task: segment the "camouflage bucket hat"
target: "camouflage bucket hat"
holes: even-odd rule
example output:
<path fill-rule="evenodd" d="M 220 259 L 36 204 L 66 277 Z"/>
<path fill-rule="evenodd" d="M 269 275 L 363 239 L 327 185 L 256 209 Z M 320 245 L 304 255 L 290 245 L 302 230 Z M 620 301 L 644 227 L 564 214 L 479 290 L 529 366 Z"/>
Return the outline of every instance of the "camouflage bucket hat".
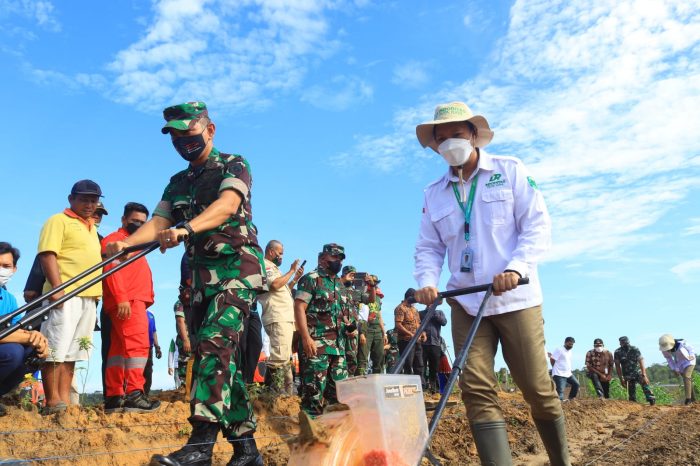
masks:
<path fill-rule="evenodd" d="M 164 109 L 163 114 L 166 124 L 160 131 L 164 134 L 169 133 L 171 129 L 186 131 L 195 127 L 197 120 L 203 117 L 208 117 L 208 111 L 205 103 L 200 101 L 193 101 L 171 106 Z"/>
<path fill-rule="evenodd" d="M 342 270 L 341 275 L 346 275 L 349 273 L 354 273 L 356 272 L 356 268 L 354 266 L 348 265 L 346 266 L 344 266 Z"/>
<path fill-rule="evenodd" d="M 333 256 L 341 256 L 342 259 L 345 259 L 344 247 L 339 245 L 335 243 L 331 243 L 323 245 L 322 253 L 327 253 Z"/>

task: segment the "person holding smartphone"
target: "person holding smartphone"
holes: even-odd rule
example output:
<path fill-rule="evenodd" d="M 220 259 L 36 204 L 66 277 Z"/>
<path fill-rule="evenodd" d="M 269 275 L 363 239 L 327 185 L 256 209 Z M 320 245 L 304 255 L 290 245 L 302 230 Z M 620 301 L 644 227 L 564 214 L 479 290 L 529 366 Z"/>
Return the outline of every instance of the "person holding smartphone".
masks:
<path fill-rule="evenodd" d="M 282 264 L 284 255 L 284 246 L 279 240 L 270 240 L 265 249 L 265 265 L 269 291 L 257 298 L 262 307 L 262 323 L 266 332 L 270 339 L 270 353 L 266 361 L 267 369 L 265 376 L 265 385 L 270 387 L 273 391 L 286 395 L 293 395 L 293 376 L 290 362 L 294 329 L 294 301 L 291 291 L 304 273 L 303 265 L 299 266 L 299 259 L 295 260 L 291 265 L 289 270 L 283 275 L 279 268 Z"/>

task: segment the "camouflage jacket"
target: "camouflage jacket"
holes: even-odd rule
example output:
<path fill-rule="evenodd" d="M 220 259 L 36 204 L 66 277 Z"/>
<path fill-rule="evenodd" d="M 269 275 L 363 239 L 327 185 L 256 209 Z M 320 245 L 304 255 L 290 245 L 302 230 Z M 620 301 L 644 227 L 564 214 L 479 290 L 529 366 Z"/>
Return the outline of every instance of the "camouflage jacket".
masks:
<path fill-rule="evenodd" d="M 199 167 L 190 166 L 172 177 L 154 213 L 175 223 L 192 220 L 218 199 L 220 191 L 234 189 L 243 198 L 240 207 L 228 220 L 216 228 L 195 234 L 186 244 L 187 254 L 193 277 L 193 289 L 205 289 L 207 296 L 226 289 L 237 288 L 266 291 L 267 287 L 263 255 L 257 239 L 257 230 L 252 221 L 251 199 L 252 179 L 248 162 L 242 156 L 221 153 L 214 148 L 205 164 Z"/>
<path fill-rule="evenodd" d="M 620 363 L 623 376 L 626 377 L 631 377 L 639 375 L 640 373 L 639 359 L 641 359 L 641 353 L 637 347 L 630 345 L 628 349 L 625 349 L 621 347 L 614 351 L 614 361 Z"/>
<path fill-rule="evenodd" d="M 391 369 L 398 362 L 399 356 L 399 351 L 397 333 L 394 328 L 387 332 L 388 345 L 389 344 L 389 349 L 385 350 L 385 359 L 386 363 L 387 371 Z"/>
<path fill-rule="evenodd" d="M 342 348 L 338 343 L 338 338 L 341 327 L 343 310 L 347 305 L 347 300 L 343 285 L 338 277 L 330 277 L 324 270 L 319 268 L 303 276 L 298 282 L 295 300 L 301 300 L 307 304 L 306 313 L 307 327 L 309 334 L 316 342 L 318 354 L 341 355 L 345 354 Z"/>
<path fill-rule="evenodd" d="M 379 328 L 381 321 L 381 299 L 377 296 L 374 303 L 369 303 L 369 310 L 368 317 L 367 321 L 370 328 Z"/>

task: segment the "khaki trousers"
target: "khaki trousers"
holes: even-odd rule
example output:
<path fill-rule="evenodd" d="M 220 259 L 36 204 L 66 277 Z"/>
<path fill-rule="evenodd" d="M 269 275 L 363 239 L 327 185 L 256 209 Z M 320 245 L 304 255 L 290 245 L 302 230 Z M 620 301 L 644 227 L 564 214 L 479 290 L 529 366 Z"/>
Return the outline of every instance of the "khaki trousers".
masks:
<path fill-rule="evenodd" d="M 267 366 L 275 368 L 279 368 L 287 366 L 290 367 L 290 360 L 292 352 L 292 341 L 294 329 L 294 322 L 273 322 L 264 326 L 266 332 L 269 338 L 270 352 L 266 362 Z"/>
<path fill-rule="evenodd" d="M 683 382 L 684 382 L 685 396 L 686 399 L 695 399 L 693 391 L 692 373 L 693 373 L 695 367 L 695 363 L 685 368 L 682 374 Z"/>
<path fill-rule="evenodd" d="M 470 348 L 467 361 L 459 380 L 459 384 L 470 424 L 504 420 L 502 411 L 498 403 L 497 382 L 494 371 L 494 360 L 499 341 L 501 343 L 503 356 L 509 368 L 514 381 L 523 394 L 524 398 L 531 408 L 532 416 L 535 420 L 550 421 L 555 420 L 563 415 L 560 401 L 548 372 L 548 367 L 545 355 L 543 320 L 541 306 L 536 306 L 531 308 L 483 318 Z M 446 300 L 451 308 L 452 334 L 456 355 L 460 350 L 475 318 L 467 314 L 458 302 L 452 299 Z"/>

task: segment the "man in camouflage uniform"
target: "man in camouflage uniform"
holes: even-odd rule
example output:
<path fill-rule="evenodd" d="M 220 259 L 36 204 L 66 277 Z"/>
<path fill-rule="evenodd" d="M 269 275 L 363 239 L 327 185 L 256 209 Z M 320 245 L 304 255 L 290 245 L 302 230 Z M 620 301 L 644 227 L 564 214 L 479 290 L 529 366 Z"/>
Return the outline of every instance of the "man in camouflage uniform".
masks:
<path fill-rule="evenodd" d="M 346 362 L 348 369 L 348 376 L 352 377 L 356 375 L 358 370 L 359 327 L 361 323 L 359 315 L 359 303 L 367 304 L 373 302 L 375 298 L 375 288 L 370 276 L 366 276 L 365 285 L 365 289 L 357 289 L 353 286 L 356 270 L 354 266 L 343 266 L 341 280 L 344 286 L 344 290 L 347 304 L 344 309 L 343 315 L 342 330 L 339 335 L 339 345 L 344 348 Z"/>
<path fill-rule="evenodd" d="M 301 345 L 300 359 L 302 388 L 302 397 L 301 408 L 307 413 L 314 416 L 322 414 L 324 405 L 337 403 L 336 382 L 348 377 L 343 348 L 338 342 L 342 319 L 343 309 L 347 304 L 343 284 L 337 275 L 341 269 L 342 261 L 345 257 L 344 248 L 332 242 L 324 246 L 318 258 L 318 268 L 302 277 L 298 282 L 294 305 L 296 327 L 300 335 Z"/>
<path fill-rule="evenodd" d="M 175 346 L 177 347 L 178 355 L 177 375 L 181 384 L 184 384 L 186 380 L 187 367 L 187 363 L 191 356 L 192 349 L 186 323 L 185 308 L 182 302 L 178 299 L 174 305 L 174 310 L 176 325 L 176 333 Z"/>
<path fill-rule="evenodd" d="M 372 374 L 379 374 L 383 372 L 384 362 L 384 346 L 388 343 L 382 316 L 381 311 L 382 300 L 383 294 L 377 289 L 375 300 L 369 304 L 369 311 L 367 319 L 366 332 L 366 350 L 372 363 Z M 376 275 L 372 275 L 372 279 L 376 286 L 380 281 Z"/>
<path fill-rule="evenodd" d="M 192 277 L 191 322 L 196 338 L 190 420 L 192 433 L 185 447 L 167 456 L 153 455 L 150 464 L 172 466 L 210 464 L 214 444 L 220 429 L 233 445 L 234 454 L 228 466 L 263 465 L 253 437 L 256 426 L 254 414 L 236 362 L 238 339 L 244 317 L 248 314 L 257 294 L 267 289 L 262 252 L 257 240 L 257 230 L 252 222 L 251 201 L 252 178 L 249 164 L 242 156 L 221 153 L 212 145 L 216 128 L 209 118 L 204 102 L 188 102 L 164 109 L 165 124 L 161 133 L 169 134 L 176 151 L 189 163 L 188 167 L 172 177 L 151 219 L 125 241 L 112 244 L 108 254 L 113 254 L 127 246 L 159 239 L 162 251 L 176 246 L 184 239 Z"/>
<path fill-rule="evenodd" d="M 385 347 L 385 363 L 388 370 L 392 368 L 398 362 L 399 358 L 399 350 L 397 334 L 395 329 L 390 329 L 387 333 L 387 344 Z"/>
<path fill-rule="evenodd" d="M 643 358 L 638 348 L 631 345 L 628 337 L 624 336 L 619 338 L 620 347 L 614 353 L 614 359 L 616 370 L 622 386 L 627 386 L 629 401 L 636 401 L 636 384 L 640 383 L 646 399 L 651 405 L 655 405 L 655 397 L 651 390 L 647 376 Z"/>

